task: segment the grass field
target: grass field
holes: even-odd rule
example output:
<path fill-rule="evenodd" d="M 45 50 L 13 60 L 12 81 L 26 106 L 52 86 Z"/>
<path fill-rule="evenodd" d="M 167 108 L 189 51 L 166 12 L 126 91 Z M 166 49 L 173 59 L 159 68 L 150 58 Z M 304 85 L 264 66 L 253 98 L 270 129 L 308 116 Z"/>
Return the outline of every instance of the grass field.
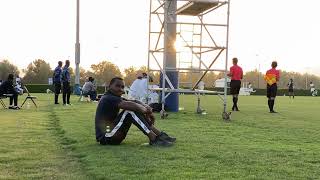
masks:
<path fill-rule="evenodd" d="M 194 96 L 180 96 L 180 103 L 185 109 L 178 113 L 171 113 L 168 119 L 164 120 L 158 119 L 157 126 L 178 138 L 176 145 L 169 148 L 156 148 L 145 145 L 147 139 L 137 128 L 132 127 L 126 140 L 119 146 L 100 146 L 95 141 L 93 121 L 96 107 L 94 103 L 77 102 L 77 96 L 73 97 L 73 106 L 64 107 L 51 105 L 52 98 L 44 94 L 37 94 L 40 108 L 36 109 L 31 105 L 30 109 L 23 109 L 19 111 L 0 109 L 0 179 L 320 179 L 320 112 L 319 107 L 320 98 L 304 97 L 298 97 L 293 101 L 286 97 L 279 97 L 276 102 L 276 110 L 281 113 L 271 114 L 267 112 L 266 98 L 261 96 L 240 97 L 240 112 L 232 113 L 232 122 L 226 123 L 221 120 L 222 103 L 216 96 L 203 96 L 202 105 L 207 111 L 208 115 L 201 115 L 195 114 L 196 100 Z"/>

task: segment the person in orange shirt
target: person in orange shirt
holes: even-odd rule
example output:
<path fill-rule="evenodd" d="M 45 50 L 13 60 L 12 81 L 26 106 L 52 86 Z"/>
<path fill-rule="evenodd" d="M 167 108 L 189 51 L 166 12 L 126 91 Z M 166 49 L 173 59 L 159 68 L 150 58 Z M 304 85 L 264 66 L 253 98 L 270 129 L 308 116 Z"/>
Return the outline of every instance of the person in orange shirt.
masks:
<path fill-rule="evenodd" d="M 233 97 L 233 104 L 232 111 L 239 111 L 239 109 L 237 105 L 239 92 L 241 87 L 241 81 L 243 77 L 243 71 L 241 67 L 239 66 L 238 65 L 238 60 L 237 58 L 233 58 L 232 61 L 233 61 L 233 65 L 230 69 L 230 74 L 229 72 L 228 76 L 231 77 L 230 88 L 230 93 Z"/>
<path fill-rule="evenodd" d="M 278 112 L 274 111 L 274 104 L 277 93 L 277 81 L 278 83 L 280 78 L 280 74 L 279 70 L 276 70 L 277 66 L 277 62 L 275 61 L 273 61 L 271 65 L 272 68 L 266 72 L 265 79 L 267 82 L 267 90 L 268 104 L 270 112 L 271 113 L 276 113 Z"/>

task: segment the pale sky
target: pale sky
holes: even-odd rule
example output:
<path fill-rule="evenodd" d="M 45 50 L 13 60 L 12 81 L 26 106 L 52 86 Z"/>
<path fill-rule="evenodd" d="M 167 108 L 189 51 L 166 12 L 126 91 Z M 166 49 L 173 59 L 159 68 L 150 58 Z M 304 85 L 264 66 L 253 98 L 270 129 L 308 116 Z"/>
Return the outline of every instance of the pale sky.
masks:
<path fill-rule="evenodd" d="M 320 17 L 320 0 L 232 0 L 231 5 L 230 28 L 230 59 L 235 56 L 239 58 L 240 64 L 245 71 L 252 70 L 260 65 L 261 71 L 265 71 L 269 67 L 272 60 L 278 60 L 280 69 L 291 71 L 296 71 L 320 74 L 320 64 L 318 52 L 320 37 L 320 23 L 316 17 Z M 56 65 L 57 60 L 74 59 L 75 27 L 75 6 L 76 0 L 0 0 L 0 59 L 7 59 L 22 69 L 35 59 L 42 58 L 49 62 L 53 69 Z M 81 0 L 80 36 L 81 50 L 81 67 L 89 68 L 92 63 L 97 63 L 102 60 L 109 60 L 117 65 L 122 69 L 131 66 L 137 66 L 147 65 L 149 0 L 121 0 L 116 1 L 106 0 Z"/>

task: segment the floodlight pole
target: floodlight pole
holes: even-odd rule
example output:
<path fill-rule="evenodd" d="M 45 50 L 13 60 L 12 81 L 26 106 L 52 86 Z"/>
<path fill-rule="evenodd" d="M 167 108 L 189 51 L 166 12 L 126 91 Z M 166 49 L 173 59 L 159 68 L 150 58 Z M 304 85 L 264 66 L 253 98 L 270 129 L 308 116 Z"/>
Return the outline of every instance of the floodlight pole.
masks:
<path fill-rule="evenodd" d="M 75 52 L 75 81 L 74 90 L 74 94 L 80 95 L 80 71 L 79 67 L 80 61 L 80 50 L 79 33 L 79 24 L 80 24 L 79 20 L 80 14 L 79 16 L 80 6 L 80 0 L 77 0 L 77 7 L 76 14 L 77 12 L 76 19 L 76 35 Z"/>
<path fill-rule="evenodd" d="M 224 89 L 223 106 L 223 113 L 227 113 L 227 82 L 228 76 L 227 78 L 228 66 L 229 50 L 229 31 L 230 15 L 230 1 L 232 0 L 228 0 L 227 19 L 227 27 L 226 44 L 226 53 L 225 66 L 224 83 Z"/>

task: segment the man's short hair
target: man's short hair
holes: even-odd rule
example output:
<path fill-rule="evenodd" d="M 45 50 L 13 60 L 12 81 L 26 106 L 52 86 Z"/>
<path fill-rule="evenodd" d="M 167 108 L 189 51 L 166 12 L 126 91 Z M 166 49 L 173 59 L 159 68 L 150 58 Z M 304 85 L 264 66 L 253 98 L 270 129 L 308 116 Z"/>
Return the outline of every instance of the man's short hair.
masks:
<path fill-rule="evenodd" d="M 277 66 L 277 61 L 273 61 L 271 65 L 273 67 L 271 68 L 276 68 Z"/>
<path fill-rule="evenodd" d="M 237 58 L 233 58 L 232 60 L 234 64 L 237 64 L 238 63 L 238 59 Z"/>
<path fill-rule="evenodd" d="M 65 63 L 66 65 L 70 65 L 70 61 L 68 60 L 66 60 Z"/>
<path fill-rule="evenodd" d="M 62 66 L 63 62 L 62 64 L 62 61 L 58 61 L 58 65 L 61 66 Z"/>
<path fill-rule="evenodd" d="M 142 75 L 143 77 L 147 77 L 148 76 L 147 73 L 143 72 Z"/>
<path fill-rule="evenodd" d="M 89 77 L 88 80 L 92 82 L 94 81 L 94 78 L 93 77 Z"/>
<path fill-rule="evenodd" d="M 13 74 L 9 74 L 7 80 L 13 80 L 14 79 L 14 75 Z"/>
<path fill-rule="evenodd" d="M 112 78 L 109 84 L 109 86 L 116 82 L 116 80 L 124 81 L 123 80 L 121 77 L 115 77 L 113 78 Z"/>

